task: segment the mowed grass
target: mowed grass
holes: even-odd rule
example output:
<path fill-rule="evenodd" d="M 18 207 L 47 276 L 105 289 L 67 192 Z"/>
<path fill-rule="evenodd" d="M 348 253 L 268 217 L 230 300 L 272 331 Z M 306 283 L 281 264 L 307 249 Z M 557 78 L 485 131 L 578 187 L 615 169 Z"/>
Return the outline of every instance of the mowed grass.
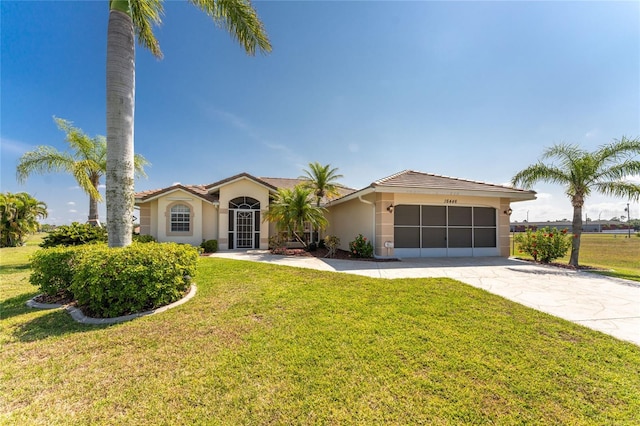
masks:
<path fill-rule="evenodd" d="M 595 273 L 638 281 L 640 281 L 640 238 L 633 234 L 627 239 L 627 235 L 605 234 L 582 234 L 579 260 L 581 265 L 604 269 Z M 570 256 L 570 249 L 566 256 L 555 261 L 557 262 L 568 264 Z M 531 257 L 519 252 L 516 243 L 516 251 L 512 255 L 523 258 L 531 258 Z M 511 246 L 513 251 L 513 243 Z"/>
<path fill-rule="evenodd" d="M 13 261 L 14 271 L 1 275 L 3 294 L 0 304 L 0 424 L 22 425 L 39 424 L 107 425 L 118 424 L 224 425 L 249 424 L 403 424 L 639 424 L 640 416 L 640 347 L 528 308 L 450 279 L 416 279 L 388 280 L 205 257 L 199 263 L 197 296 L 186 304 L 167 312 L 112 326 L 86 326 L 75 323 L 66 312 L 33 310 L 23 304 L 37 292 L 24 278 L 25 270 Z M 6 259 L 20 258 L 25 248 L 0 251 L 3 273 Z"/>

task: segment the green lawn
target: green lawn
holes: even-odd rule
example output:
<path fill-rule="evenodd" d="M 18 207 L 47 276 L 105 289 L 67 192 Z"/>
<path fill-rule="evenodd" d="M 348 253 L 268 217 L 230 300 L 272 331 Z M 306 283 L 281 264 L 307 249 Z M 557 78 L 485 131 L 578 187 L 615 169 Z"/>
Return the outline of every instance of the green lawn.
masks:
<path fill-rule="evenodd" d="M 37 291 L 26 281 L 25 254 L 31 247 L 1 250 L 2 290 L 0 297 L 0 424 L 187 424 L 403 424 L 639 424 L 640 416 L 640 347 L 528 308 L 450 279 L 418 279 L 386 280 L 214 258 L 201 258 L 197 278 L 198 292 L 194 300 L 164 313 L 113 326 L 86 326 L 75 323 L 65 312 L 32 310 L 23 305 Z"/>
<path fill-rule="evenodd" d="M 581 265 L 605 269 L 607 271 L 598 271 L 602 274 L 631 280 L 640 281 L 640 238 L 632 234 L 631 238 L 627 238 L 627 235 L 603 234 L 582 234 L 579 260 Z M 523 258 L 529 258 L 531 257 L 519 252 L 516 245 L 515 255 L 513 252 L 513 242 L 511 245 L 512 250 L 511 254 Z M 557 260 L 557 262 L 568 264 L 570 255 L 570 250 L 565 257 Z"/>

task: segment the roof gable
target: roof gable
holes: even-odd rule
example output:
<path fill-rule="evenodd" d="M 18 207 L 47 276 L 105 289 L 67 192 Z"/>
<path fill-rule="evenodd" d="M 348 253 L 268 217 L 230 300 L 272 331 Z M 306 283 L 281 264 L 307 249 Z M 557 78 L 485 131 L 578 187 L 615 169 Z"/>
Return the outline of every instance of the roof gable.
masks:
<path fill-rule="evenodd" d="M 188 185 L 176 184 L 169 187 L 158 189 L 143 191 L 135 194 L 136 203 L 141 203 L 150 201 L 164 195 L 167 195 L 176 191 L 183 191 L 209 202 L 214 203 L 218 201 L 218 197 L 211 194 L 210 195 L 203 185 Z"/>
<path fill-rule="evenodd" d="M 277 191 L 277 187 L 266 181 L 259 178 L 253 176 L 247 173 L 241 173 L 236 175 L 205 186 L 206 190 L 211 193 L 212 192 L 227 184 L 240 180 L 245 179 L 253 181 L 258 184 L 267 187 L 271 191 Z"/>

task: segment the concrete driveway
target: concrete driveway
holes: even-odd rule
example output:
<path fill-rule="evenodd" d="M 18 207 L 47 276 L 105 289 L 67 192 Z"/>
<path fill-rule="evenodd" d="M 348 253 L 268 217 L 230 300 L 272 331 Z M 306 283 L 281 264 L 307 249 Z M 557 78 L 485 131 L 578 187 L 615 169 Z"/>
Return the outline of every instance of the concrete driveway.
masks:
<path fill-rule="evenodd" d="M 479 258 L 433 258 L 405 259 L 395 262 L 373 262 L 272 255 L 267 251 L 256 251 L 242 252 L 221 252 L 211 256 L 216 257 L 255 261 L 305 268 L 354 274 L 377 278 L 405 278 L 448 277 L 485 290 L 524 305 L 611 335 L 620 339 L 640 345 L 640 283 L 632 281 L 606 277 L 591 273 L 538 265 L 513 259 L 491 257 Z"/>

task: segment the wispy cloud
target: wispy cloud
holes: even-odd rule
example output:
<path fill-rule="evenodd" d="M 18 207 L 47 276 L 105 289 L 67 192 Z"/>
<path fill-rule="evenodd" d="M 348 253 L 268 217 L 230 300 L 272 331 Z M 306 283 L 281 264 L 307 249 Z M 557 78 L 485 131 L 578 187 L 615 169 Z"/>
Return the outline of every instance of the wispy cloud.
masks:
<path fill-rule="evenodd" d="M 0 137 L 0 146 L 3 154 L 8 154 L 21 155 L 33 148 L 32 145 L 16 140 L 2 137 Z"/>
<path fill-rule="evenodd" d="M 277 151 L 283 155 L 292 162 L 303 162 L 301 158 L 294 150 L 283 144 L 279 143 L 275 143 L 262 136 L 248 121 L 241 117 L 229 112 L 215 108 L 211 108 L 209 111 L 214 115 L 233 127 L 242 132 L 252 140 L 271 150 Z"/>
<path fill-rule="evenodd" d="M 68 203 L 67 201 L 67 205 L 74 206 L 77 204 L 73 201 L 69 201 Z"/>
<path fill-rule="evenodd" d="M 77 210 L 73 209 L 68 210 L 69 213 L 77 213 Z"/>

